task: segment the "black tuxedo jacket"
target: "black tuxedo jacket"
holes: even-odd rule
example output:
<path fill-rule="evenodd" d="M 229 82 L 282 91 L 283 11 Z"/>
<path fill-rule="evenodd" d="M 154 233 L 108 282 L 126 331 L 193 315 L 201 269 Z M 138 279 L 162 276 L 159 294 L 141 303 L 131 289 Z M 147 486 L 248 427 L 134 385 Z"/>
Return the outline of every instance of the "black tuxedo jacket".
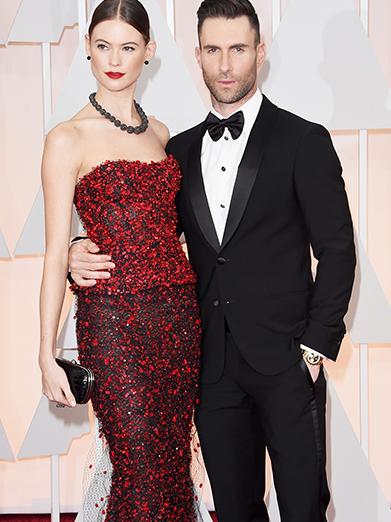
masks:
<path fill-rule="evenodd" d="M 225 321 L 246 361 L 262 374 L 277 374 L 296 362 L 300 354 L 299 345 L 304 344 L 335 360 L 345 332 L 343 320 L 349 301 L 354 277 L 355 259 L 352 224 L 339 161 L 326 128 L 278 108 L 264 96 L 263 101 L 238 170 L 222 244 L 218 240 L 204 189 L 200 160 L 202 140 L 206 130 L 204 122 L 172 138 L 166 149 L 178 159 L 183 173 L 183 182 L 177 201 L 180 223 L 185 234 L 191 263 L 198 277 L 198 292 L 203 329 L 202 379 L 212 383 L 220 377 L 224 365 L 225 335 Z M 318 262 L 315 281 L 311 271 L 310 246 Z"/>

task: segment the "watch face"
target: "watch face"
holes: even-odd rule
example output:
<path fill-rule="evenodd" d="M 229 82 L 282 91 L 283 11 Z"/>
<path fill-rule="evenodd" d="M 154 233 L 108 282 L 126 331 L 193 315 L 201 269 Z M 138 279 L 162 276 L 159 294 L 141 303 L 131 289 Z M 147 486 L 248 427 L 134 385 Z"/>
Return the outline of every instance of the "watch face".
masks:
<path fill-rule="evenodd" d="M 306 359 L 309 364 L 316 365 L 320 364 L 322 358 L 320 355 L 312 353 L 313 352 L 306 352 Z"/>

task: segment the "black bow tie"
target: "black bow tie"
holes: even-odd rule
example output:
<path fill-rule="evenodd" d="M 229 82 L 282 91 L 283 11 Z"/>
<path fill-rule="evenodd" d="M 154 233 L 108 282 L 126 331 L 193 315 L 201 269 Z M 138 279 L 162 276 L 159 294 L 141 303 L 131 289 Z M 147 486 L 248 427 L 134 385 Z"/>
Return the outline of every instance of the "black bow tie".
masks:
<path fill-rule="evenodd" d="M 225 128 L 228 128 L 229 131 L 233 140 L 236 140 L 241 134 L 243 130 L 244 122 L 244 116 L 242 111 L 238 111 L 232 115 L 228 118 L 224 119 L 220 119 L 212 113 L 209 113 L 206 120 L 207 129 L 212 140 L 217 141 L 223 136 Z"/>

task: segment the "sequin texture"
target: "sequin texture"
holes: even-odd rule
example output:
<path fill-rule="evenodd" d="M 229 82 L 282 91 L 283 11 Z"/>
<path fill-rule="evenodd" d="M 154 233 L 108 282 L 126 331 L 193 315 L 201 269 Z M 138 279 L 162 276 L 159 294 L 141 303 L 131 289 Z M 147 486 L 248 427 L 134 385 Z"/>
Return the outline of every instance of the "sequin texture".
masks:
<path fill-rule="evenodd" d="M 171 155 L 162 161 L 149 163 L 121 160 L 102 162 L 76 184 L 74 202 L 80 218 L 88 235 L 100 248 L 102 253 L 110 254 L 116 266 L 111 272 L 111 280 L 99 280 L 96 286 L 89 288 L 80 288 L 74 284 L 71 288 L 75 293 L 122 292 L 137 292 L 156 286 L 195 283 L 195 276 L 176 236 L 177 218 L 175 206 L 175 198 L 181 184 L 181 172 L 175 159 Z"/>
<path fill-rule="evenodd" d="M 197 395 L 200 349 L 200 322 L 195 290 L 195 277 L 176 236 L 175 196 L 180 184 L 181 176 L 178 165 L 172 156 L 160 162 L 144 163 L 119 160 L 102 163 L 76 185 L 75 205 L 89 235 L 100 247 L 102 252 L 111 254 L 116 265 L 113 278 L 87 290 L 71 285 L 77 296 L 77 333 L 80 363 L 91 368 L 95 372 L 96 382 L 92 402 L 102 433 L 108 445 L 112 470 L 109 499 L 96 498 L 96 520 L 146 522 L 164 521 L 193 522 L 197 521 L 197 510 L 190 471 L 192 419 Z"/>

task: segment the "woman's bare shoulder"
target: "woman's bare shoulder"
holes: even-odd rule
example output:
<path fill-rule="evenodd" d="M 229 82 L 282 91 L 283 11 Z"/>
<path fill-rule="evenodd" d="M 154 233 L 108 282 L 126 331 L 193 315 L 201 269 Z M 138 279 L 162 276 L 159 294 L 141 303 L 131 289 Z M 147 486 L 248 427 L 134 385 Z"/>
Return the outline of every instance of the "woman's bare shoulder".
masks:
<path fill-rule="evenodd" d="M 47 144 L 59 147 L 75 146 L 79 144 L 83 136 L 83 132 L 89 127 L 94 119 L 95 114 L 90 112 L 88 105 L 83 108 L 71 118 L 58 124 L 47 134 L 46 141 Z"/>
<path fill-rule="evenodd" d="M 157 119 L 153 116 L 149 116 L 148 118 L 152 129 L 155 133 L 164 147 L 165 147 L 170 138 L 170 133 L 168 127 L 162 122 Z"/>
<path fill-rule="evenodd" d="M 80 134 L 77 123 L 76 125 L 72 120 L 68 120 L 60 123 L 50 130 L 46 137 L 45 146 L 48 147 L 65 148 L 73 145 L 77 143 Z"/>
<path fill-rule="evenodd" d="M 68 120 L 60 123 L 50 130 L 46 137 L 45 141 L 43 159 L 43 166 L 45 171 L 57 171 L 60 169 L 68 170 L 73 173 L 77 173 L 81 164 L 82 156 L 82 135 L 78 123 L 72 120 Z"/>

